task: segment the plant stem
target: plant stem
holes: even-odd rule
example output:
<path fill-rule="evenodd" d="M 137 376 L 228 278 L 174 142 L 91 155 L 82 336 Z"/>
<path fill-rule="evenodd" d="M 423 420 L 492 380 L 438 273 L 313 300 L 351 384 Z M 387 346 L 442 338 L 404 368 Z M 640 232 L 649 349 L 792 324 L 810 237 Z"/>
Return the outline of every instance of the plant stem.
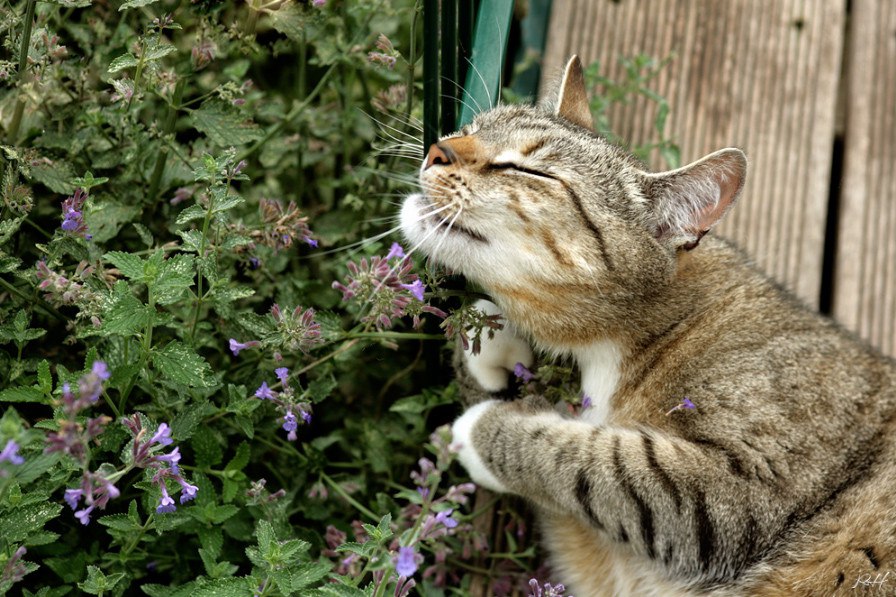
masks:
<path fill-rule="evenodd" d="M 50 305 L 42 301 L 40 302 L 35 302 L 33 297 L 29 296 L 13 285 L 2 278 L 0 278 L 0 287 L 4 288 L 8 291 L 14 294 L 29 304 L 33 304 L 46 312 L 47 314 L 52 316 L 61 321 L 68 321 L 68 318 L 62 314 Z"/>
<path fill-rule="evenodd" d="M 321 472 L 321 478 L 337 493 L 357 510 L 369 518 L 372 522 L 376 523 L 381 518 L 361 504 L 349 494 L 337 483 L 325 473 Z"/>
<path fill-rule="evenodd" d="M 19 59 L 17 73 L 17 83 L 20 84 L 24 79 L 24 72 L 27 65 L 28 49 L 30 45 L 30 41 L 36 4 L 36 0 L 28 0 L 25 11 L 22 39 L 20 46 Z M 25 104 L 20 95 L 17 101 L 14 112 L 8 131 L 7 140 L 10 145 L 15 145 L 16 140 L 23 115 Z"/>
<path fill-rule="evenodd" d="M 146 198 L 151 204 L 150 213 L 155 212 L 156 202 L 156 198 L 164 171 L 166 162 L 168 157 L 168 153 L 163 146 L 160 150 L 151 176 L 149 188 Z M 163 138 L 170 136 L 173 132 L 185 85 L 186 79 L 182 77 L 177 82 L 170 107 L 163 125 L 162 134 Z"/>

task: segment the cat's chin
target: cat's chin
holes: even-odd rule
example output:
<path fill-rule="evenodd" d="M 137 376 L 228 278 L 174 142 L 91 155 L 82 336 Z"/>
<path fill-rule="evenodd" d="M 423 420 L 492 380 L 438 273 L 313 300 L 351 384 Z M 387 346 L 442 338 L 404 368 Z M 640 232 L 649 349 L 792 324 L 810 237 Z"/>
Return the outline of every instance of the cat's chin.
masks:
<path fill-rule="evenodd" d="M 439 220 L 438 215 L 430 215 L 434 208 L 422 192 L 408 196 L 403 203 L 400 216 L 401 231 L 412 247 L 419 250 L 433 260 L 450 269 L 465 273 L 476 245 L 485 245 L 489 242 L 480 235 L 459 225 L 455 221 L 451 226 Z"/>

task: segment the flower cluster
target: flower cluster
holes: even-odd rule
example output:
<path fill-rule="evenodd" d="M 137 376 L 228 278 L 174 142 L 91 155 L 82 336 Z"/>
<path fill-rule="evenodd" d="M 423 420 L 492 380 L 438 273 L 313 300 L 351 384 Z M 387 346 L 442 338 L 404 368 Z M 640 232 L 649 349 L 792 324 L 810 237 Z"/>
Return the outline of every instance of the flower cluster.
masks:
<path fill-rule="evenodd" d="M 90 372 L 78 379 L 76 391 L 68 382 L 63 384 L 61 403 L 63 418 L 57 421 L 58 430 L 47 434 L 47 452 L 60 452 L 71 455 L 83 465 L 86 465 L 89 443 L 102 433 L 110 420 L 106 415 L 87 419 L 83 424 L 79 416 L 82 411 L 96 403 L 103 392 L 103 382 L 109 379 L 110 373 L 104 361 L 94 361 Z"/>
<path fill-rule="evenodd" d="M 492 337 L 494 332 L 503 328 L 501 314 L 488 315 L 468 303 L 461 308 L 455 310 L 445 318 L 441 325 L 448 339 L 459 338 L 465 351 L 472 349 L 472 354 L 480 354 L 482 334 L 486 333 L 488 337 Z"/>
<path fill-rule="evenodd" d="M 64 200 L 62 204 L 62 212 L 63 220 L 61 226 L 62 230 L 74 236 L 79 236 L 88 240 L 92 238 L 88 231 L 87 226 L 83 219 L 83 214 L 84 204 L 87 198 L 87 193 L 84 189 L 78 188 L 73 195 Z"/>
<path fill-rule="evenodd" d="M 307 216 L 303 216 L 297 205 L 294 201 L 290 201 L 285 207 L 280 200 L 272 199 L 260 199 L 259 204 L 263 225 L 262 229 L 251 233 L 253 240 L 278 251 L 291 247 L 295 240 L 299 240 L 312 247 L 318 247 L 318 241 L 312 238 Z"/>
<path fill-rule="evenodd" d="M 103 511 L 110 499 L 115 499 L 120 495 L 120 491 L 114 485 L 110 475 L 104 471 L 91 472 L 85 470 L 79 487 L 67 489 L 64 494 L 64 500 L 74 512 L 74 516 L 84 525 L 89 524 L 91 513 L 97 508 Z M 84 508 L 78 509 L 80 503 L 83 498 Z"/>
<path fill-rule="evenodd" d="M 389 69 L 393 69 L 397 61 L 397 54 L 391 41 L 383 34 L 379 34 L 376 44 L 376 48 L 380 51 L 372 51 L 368 53 L 368 59 L 371 63 L 384 65 Z"/>
<path fill-rule="evenodd" d="M 133 435 L 133 442 L 131 446 L 131 456 L 132 466 L 152 471 L 151 482 L 159 488 L 161 495 L 156 509 L 156 513 L 169 513 L 176 510 L 175 502 L 168 492 L 167 480 L 171 480 L 180 485 L 180 503 L 183 504 L 195 498 L 198 492 L 198 487 L 187 482 L 182 475 L 178 465 L 181 458 L 179 447 L 174 447 L 172 451 L 166 454 L 160 451 L 173 443 L 167 423 L 161 423 L 150 437 L 143 419 L 138 413 L 121 421 Z"/>
<path fill-rule="evenodd" d="M 27 552 L 26 546 L 20 546 L 6 562 L 0 575 L 0 582 L 4 582 L 15 583 L 21 581 L 28 572 L 22 558 Z"/>
<path fill-rule="evenodd" d="M 279 383 L 275 385 L 281 388 L 278 392 L 268 385 L 267 381 L 263 381 L 261 385 L 256 391 L 254 396 L 262 400 L 268 400 L 275 404 L 279 411 L 283 413 L 282 429 L 287 432 L 287 440 L 292 441 L 297 441 L 297 431 L 300 419 L 305 424 L 310 424 L 312 419 L 312 408 L 310 403 L 301 401 L 297 398 L 293 389 L 289 383 L 289 370 L 285 366 L 274 370 Z"/>
<path fill-rule="evenodd" d="M 425 286 L 416 274 L 412 273 L 412 262 L 398 243 L 394 243 L 385 257 L 375 256 L 369 260 L 362 258 L 358 265 L 351 261 L 347 264 L 350 274 L 346 279 L 346 283 L 334 282 L 332 286 L 343 293 L 342 301 L 357 301 L 363 306 L 369 306 L 369 311 L 361 320 L 366 323 L 373 322 L 378 330 L 391 328 L 394 324 L 394 320 L 409 315 L 413 317 L 413 327 L 419 327 L 421 313 L 427 312 L 444 319 L 448 315 L 436 307 L 424 303 Z"/>
<path fill-rule="evenodd" d="M 310 308 L 304 310 L 299 306 L 291 310 L 282 310 L 276 302 L 272 307 L 270 312 L 276 326 L 279 337 L 279 344 L 288 350 L 306 353 L 313 347 L 322 341 L 320 324 L 314 320 L 315 311 Z"/>
<path fill-rule="evenodd" d="M 537 579 L 534 578 L 529 581 L 530 592 L 528 597 L 564 597 L 565 587 L 563 584 L 552 585 L 548 583 L 541 585 Z M 571 594 L 565 597 L 573 597 Z"/>
<path fill-rule="evenodd" d="M 46 301 L 55 306 L 62 306 L 77 305 L 81 310 L 78 317 L 89 317 L 94 326 L 98 327 L 101 323 L 98 315 L 102 299 L 101 295 L 87 286 L 86 281 L 94 274 L 95 269 L 85 261 L 81 261 L 76 268 L 74 274 L 69 277 L 50 269 L 44 260 L 39 260 L 36 265 L 36 276 L 38 280 L 38 289 L 45 292 L 44 297 Z"/>

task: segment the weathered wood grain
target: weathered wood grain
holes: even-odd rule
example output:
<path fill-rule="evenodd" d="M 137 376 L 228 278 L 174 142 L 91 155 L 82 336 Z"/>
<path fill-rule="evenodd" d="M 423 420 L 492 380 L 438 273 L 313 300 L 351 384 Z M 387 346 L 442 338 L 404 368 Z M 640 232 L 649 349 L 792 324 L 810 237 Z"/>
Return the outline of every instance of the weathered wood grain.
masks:
<path fill-rule="evenodd" d="M 617 59 L 643 54 L 658 58 L 674 55 L 673 61 L 648 85 L 671 103 L 667 130 L 680 146 L 683 163 L 722 147 L 737 146 L 745 150 L 750 160 L 749 178 L 741 202 L 718 231 L 740 242 L 764 269 L 791 288 L 809 305 L 818 306 L 820 291 L 837 97 L 845 27 L 845 0 L 725 0 L 554 0 L 541 88 L 548 92 L 569 55 L 578 53 L 586 64 L 599 60 L 604 74 L 617 81 L 624 77 Z M 643 98 L 613 108 L 609 117 L 615 132 L 635 145 L 657 139 L 652 127 L 657 105 Z M 651 156 L 651 167 L 665 167 L 657 155 Z"/>
<path fill-rule="evenodd" d="M 833 306 L 834 314 L 840 321 L 889 354 L 896 354 L 896 3 L 884 0 L 853 0 L 849 42 L 846 61 L 846 86 L 843 184 L 841 189 Z"/>

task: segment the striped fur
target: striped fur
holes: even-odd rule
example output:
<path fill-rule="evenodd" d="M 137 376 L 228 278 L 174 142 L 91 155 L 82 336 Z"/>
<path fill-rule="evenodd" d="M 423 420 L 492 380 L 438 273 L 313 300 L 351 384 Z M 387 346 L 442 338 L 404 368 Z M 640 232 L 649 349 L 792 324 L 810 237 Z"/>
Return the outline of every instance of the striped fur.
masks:
<path fill-rule="evenodd" d="M 765 276 L 728 242 L 705 234 L 739 198 L 746 166 L 739 150 L 723 150 L 674 172 L 648 174 L 637 160 L 581 125 L 583 88 L 563 92 L 559 113 L 532 106 L 504 106 L 479 115 L 470 128 L 440 141 L 438 150 L 449 158 L 421 168 L 421 193 L 407 198 L 402 214 L 405 235 L 431 258 L 470 277 L 487 290 L 512 326 L 494 346 L 520 347 L 522 341 L 552 355 L 569 355 L 582 371 L 583 388 L 598 404 L 579 419 L 561 416 L 540 399 L 479 402 L 456 429 L 464 439 L 460 455 L 475 482 L 527 498 L 537 509 L 555 573 L 577 595 L 771 595 L 896 594 L 896 366 L 829 321 L 809 311 Z M 489 397 L 459 357 L 460 386 L 476 401 Z M 688 396 L 697 408 L 670 410 Z M 505 363 L 507 355 L 488 355 L 486 363 Z M 501 386 L 489 369 L 489 387 Z M 565 77 L 566 85 L 581 84 L 578 77 Z M 427 217 L 435 205 L 445 211 Z"/>

